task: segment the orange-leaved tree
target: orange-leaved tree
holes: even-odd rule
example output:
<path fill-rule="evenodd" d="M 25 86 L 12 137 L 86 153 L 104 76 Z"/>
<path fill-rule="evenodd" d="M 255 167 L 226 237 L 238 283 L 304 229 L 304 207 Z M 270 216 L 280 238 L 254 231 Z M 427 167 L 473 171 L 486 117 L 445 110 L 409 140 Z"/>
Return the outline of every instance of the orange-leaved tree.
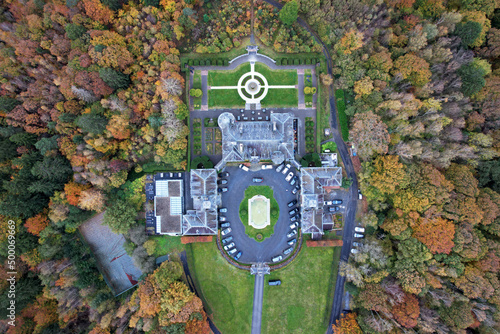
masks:
<path fill-rule="evenodd" d="M 362 334 L 362 332 L 356 320 L 358 314 L 354 313 L 350 313 L 346 315 L 342 314 L 341 318 L 337 320 L 336 319 L 336 324 L 332 325 L 333 333 L 336 334 Z"/>

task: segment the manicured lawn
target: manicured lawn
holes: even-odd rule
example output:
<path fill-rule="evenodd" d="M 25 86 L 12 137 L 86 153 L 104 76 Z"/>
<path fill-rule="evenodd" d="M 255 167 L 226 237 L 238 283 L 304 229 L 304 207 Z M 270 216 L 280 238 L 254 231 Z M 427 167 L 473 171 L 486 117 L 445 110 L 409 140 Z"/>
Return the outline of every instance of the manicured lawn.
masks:
<path fill-rule="evenodd" d="M 344 96 L 344 92 L 342 89 L 338 89 L 335 93 L 337 108 L 342 135 L 344 141 L 348 141 L 349 137 L 349 133 L 347 117 L 345 110 L 346 106 Z"/>
<path fill-rule="evenodd" d="M 262 107 L 298 107 L 298 90 L 291 88 L 289 89 L 269 89 L 267 94 L 265 98 L 261 102 Z"/>
<path fill-rule="evenodd" d="M 244 107 L 245 103 L 243 99 L 239 95 L 236 89 L 230 89 L 226 90 L 208 90 L 208 105 L 210 108 L 219 107 L 227 108 Z"/>
<path fill-rule="evenodd" d="M 309 248 L 304 246 L 300 254 L 289 266 L 265 276 L 264 297 L 262 321 L 262 333 L 268 334 L 295 333 L 324 334 L 328 326 L 340 255 L 340 247 L 330 248 Z M 282 282 L 281 286 L 268 286 L 267 281 L 271 279 L 280 279 Z"/>
<path fill-rule="evenodd" d="M 193 75 L 193 88 L 197 89 L 201 89 L 201 72 L 200 70 L 196 70 Z M 196 109 L 200 109 L 202 100 L 202 99 L 201 95 L 200 97 L 193 97 L 193 108 Z"/>
<path fill-rule="evenodd" d="M 248 236 L 258 241 L 262 241 L 266 238 L 271 236 L 274 232 L 274 226 L 278 220 L 279 214 L 279 206 L 277 202 L 274 197 L 272 188 L 268 186 L 249 186 L 245 191 L 245 196 L 243 200 L 240 205 L 239 214 L 240 212 L 240 218 L 245 227 L 245 231 Z M 270 199 L 270 205 L 271 215 L 270 213 L 271 224 L 262 229 L 256 229 L 248 224 L 248 200 L 256 195 L 262 195 Z M 257 239 L 258 234 L 262 235 L 262 239 Z"/>
<path fill-rule="evenodd" d="M 250 71 L 250 63 L 245 63 L 233 70 L 226 70 L 208 71 L 208 86 L 236 86 L 240 77 L 244 74 Z"/>
<path fill-rule="evenodd" d="M 255 71 L 260 73 L 265 76 L 267 80 L 269 85 L 296 85 L 298 82 L 298 76 L 296 70 L 272 70 L 264 64 L 256 62 L 255 67 Z"/>
<path fill-rule="evenodd" d="M 181 252 L 185 249 L 185 245 L 181 243 L 181 237 L 165 236 L 151 236 L 148 238 L 156 240 L 156 249 L 154 255 L 156 257 L 162 256 L 168 254 L 172 252 Z"/>
<path fill-rule="evenodd" d="M 220 254 L 214 241 L 211 243 L 194 243 L 186 247 L 187 251 L 190 270 L 207 312 L 212 315 L 215 323 L 219 330 L 223 333 L 250 333 L 251 327 L 253 297 L 254 277 L 247 272 L 236 268 L 229 264 Z"/>

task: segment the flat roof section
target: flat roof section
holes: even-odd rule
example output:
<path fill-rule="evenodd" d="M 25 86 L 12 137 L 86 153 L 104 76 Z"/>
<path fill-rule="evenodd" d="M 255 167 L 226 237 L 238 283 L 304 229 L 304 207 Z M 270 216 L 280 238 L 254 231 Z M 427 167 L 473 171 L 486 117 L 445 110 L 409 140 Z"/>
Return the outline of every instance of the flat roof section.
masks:
<path fill-rule="evenodd" d="M 172 214 L 171 197 L 155 197 L 155 215 L 161 219 L 156 218 L 160 225 L 160 234 L 174 233 L 176 234 L 181 233 L 182 217 L 182 211 L 178 214 Z"/>

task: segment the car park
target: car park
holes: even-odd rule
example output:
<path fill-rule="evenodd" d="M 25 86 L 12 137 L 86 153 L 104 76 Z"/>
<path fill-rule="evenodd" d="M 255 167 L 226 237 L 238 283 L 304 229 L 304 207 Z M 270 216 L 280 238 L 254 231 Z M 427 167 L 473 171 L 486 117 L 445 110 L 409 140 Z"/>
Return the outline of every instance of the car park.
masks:
<path fill-rule="evenodd" d="M 287 204 L 289 208 L 293 207 L 297 202 L 297 200 L 293 200 Z"/>
<path fill-rule="evenodd" d="M 365 231 L 366 230 L 362 227 L 355 227 L 354 230 L 355 232 L 364 233 Z"/>
<path fill-rule="evenodd" d="M 227 208 L 224 207 L 219 209 L 219 213 L 226 213 L 227 212 Z"/>
<path fill-rule="evenodd" d="M 362 238 L 365 236 L 362 234 L 354 233 L 354 237 L 357 238 Z"/>
<path fill-rule="evenodd" d="M 224 222 L 226 221 L 226 217 L 224 216 L 219 216 L 219 221 Z"/>
<path fill-rule="evenodd" d="M 249 171 L 249 168 L 246 166 L 242 164 L 240 164 L 239 167 L 240 168 L 245 171 Z"/>
<path fill-rule="evenodd" d="M 220 179 L 222 180 L 219 180 L 216 182 L 220 185 L 224 185 L 228 183 L 228 180 L 224 179 Z"/>
<path fill-rule="evenodd" d="M 283 251 L 284 256 L 285 255 L 287 255 L 292 252 L 293 248 L 294 247 L 291 247 L 286 249 Z"/>
<path fill-rule="evenodd" d="M 297 240 L 295 237 L 294 239 L 292 239 L 287 242 L 289 246 L 290 245 L 291 246 L 295 244 Z"/>
<path fill-rule="evenodd" d="M 221 228 L 226 228 L 230 227 L 230 224 L 231 223 L 227 222 L 220 225 Z"/>
<path fill-rule="evenodd" d="M 231 243 L 225 246 L 224 245 L 224 250 L 226 250 L 226 251 L 234 247 L 235 245 L 234 241 L 233 243 L 232 241 Z"/>
<path fill-rule="evenodd" d="M 223 188 L 218 188 L 218 192 L 227 192 L 228 190 L 228 188 L 226 187 L 221 187 Z"/>
<path fill-rule="evenodd" d="M 272 262 L 278 262 L 282 260 L 282 256 L 280 255 L 272 258 Z"/>
<path fill-rule="evenodd" d="M 285 169 L 283 169 L 282 174 L 286 175 L 285 174 L 287 173 L 291 166 L 292 165 L 288 164 L 285 166 Z"/>
<path fill-rule="evenodd" d="M 351 251 L 352 254 L 356 254 L 360 252 L 356 249 L 352 248 Z"/>
<path fill-rule="evenodd" d="M 292 216 L 298 213 L 299 212 L 298 208 L 295 208 L 289 211 L 289 215 Z"/>
<path fill-rule="evenodd" d="M 264 170 L 269 169 L 273 169 L 273 165 L 262 165 L 262 169 Z"/>
<path fill-rule="evenodd" d="M 291 172 L 286 176 L 285 181 L 289 182 L 292 178 L 294 174 L 295 173 Z"/>
<path fill-rule="evenodd" d="M 282 165 L 281 163 L 278 167 L 277 165 L 276 172 L 281 172 L 281 171 L 284 167 L 283 163 Z"/>
<path fill-rule="evenodd" d="M 229 237 L 222 239 L 222 243 L 225 244 L 226 244 L 234 239 L 232 238 L 234 237 L 230 236 Z"/>
<path fill-rule="evenodd" d="M 239 252 L 234 256 L 234 260 L 236 260 L 236 261 L 241 257 L 242 253 L 241 251 L 237 251 Z"/>
<path fill-rule="evenodd" d="M 337 206 L 331 206 L 333 207 L 329 207 L 328 210 L 330 212 L 334 212 L 339 211 L 340 208 Z"/>
<path fill-rule="evenodd" d="M 251 180 L 255 183 L 259 183 L 263 182 L 263 178 L 261 177 L 255 177 Z"/>
<path fill-rule="evenodd" d="M 287 235 L 287 238 L 289 238 L 297 234 L 297 230 L 293 229 L 295 230 L 290 231 Z"/>
<path fill-rule="evenodd" d="M 268 285 L 271 286 L 277 286 L 281 285 L 281 280 L 269 280 Z"/>
<path fill-rule="evenodd" d="M 232 255 L 237 252 L 237 249 L 236 248 L 232 248 L 232 249 L 228 251 L 228 254 Z"/>
<path fill-rule="evenodd" d="M 227 228 L 221 231 L 221 235 L 224 236 L 228 234 L 232 231 L 231 228 Z"/>
<path fill-rule="evenodd" d="M 228 177 L 229 175 L 229 173 L 227 172 L 222 172 L 217 175 L 222 178 L 223 177 Z"/>
<path fill-rule="evenodd" d="M 295 222 L 289 225 L 290 229 L 295 229 L 298 225 L 299 224 Z"/>
<path fill-rule="evenodd" d="M 298 191 L 297 188 L 293 188 L 295 189 L 292 189 L 291 193 L 294 195 L 297 194 Z"/>

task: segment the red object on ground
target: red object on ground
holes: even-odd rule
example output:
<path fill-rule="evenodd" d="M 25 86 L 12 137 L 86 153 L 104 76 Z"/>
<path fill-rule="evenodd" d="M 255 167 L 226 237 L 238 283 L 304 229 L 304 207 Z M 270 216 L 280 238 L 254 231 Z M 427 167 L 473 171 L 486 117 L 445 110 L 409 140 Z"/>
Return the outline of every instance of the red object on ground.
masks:
<path fill-rule="evenodd" d="M 186 244 L 200 242 L 212 242 L 213 238 L 213 236 L 184 236 L 182 237 L 181 238 L 181 242 L 182 244 Z"/>
<path fill-rule="evenodd" d="M 343 241 L 338 239 L 331 239 L 327 240 L 306 240 L 306 243 L 307 247 L 340 247 L 343 245 Z"/>

